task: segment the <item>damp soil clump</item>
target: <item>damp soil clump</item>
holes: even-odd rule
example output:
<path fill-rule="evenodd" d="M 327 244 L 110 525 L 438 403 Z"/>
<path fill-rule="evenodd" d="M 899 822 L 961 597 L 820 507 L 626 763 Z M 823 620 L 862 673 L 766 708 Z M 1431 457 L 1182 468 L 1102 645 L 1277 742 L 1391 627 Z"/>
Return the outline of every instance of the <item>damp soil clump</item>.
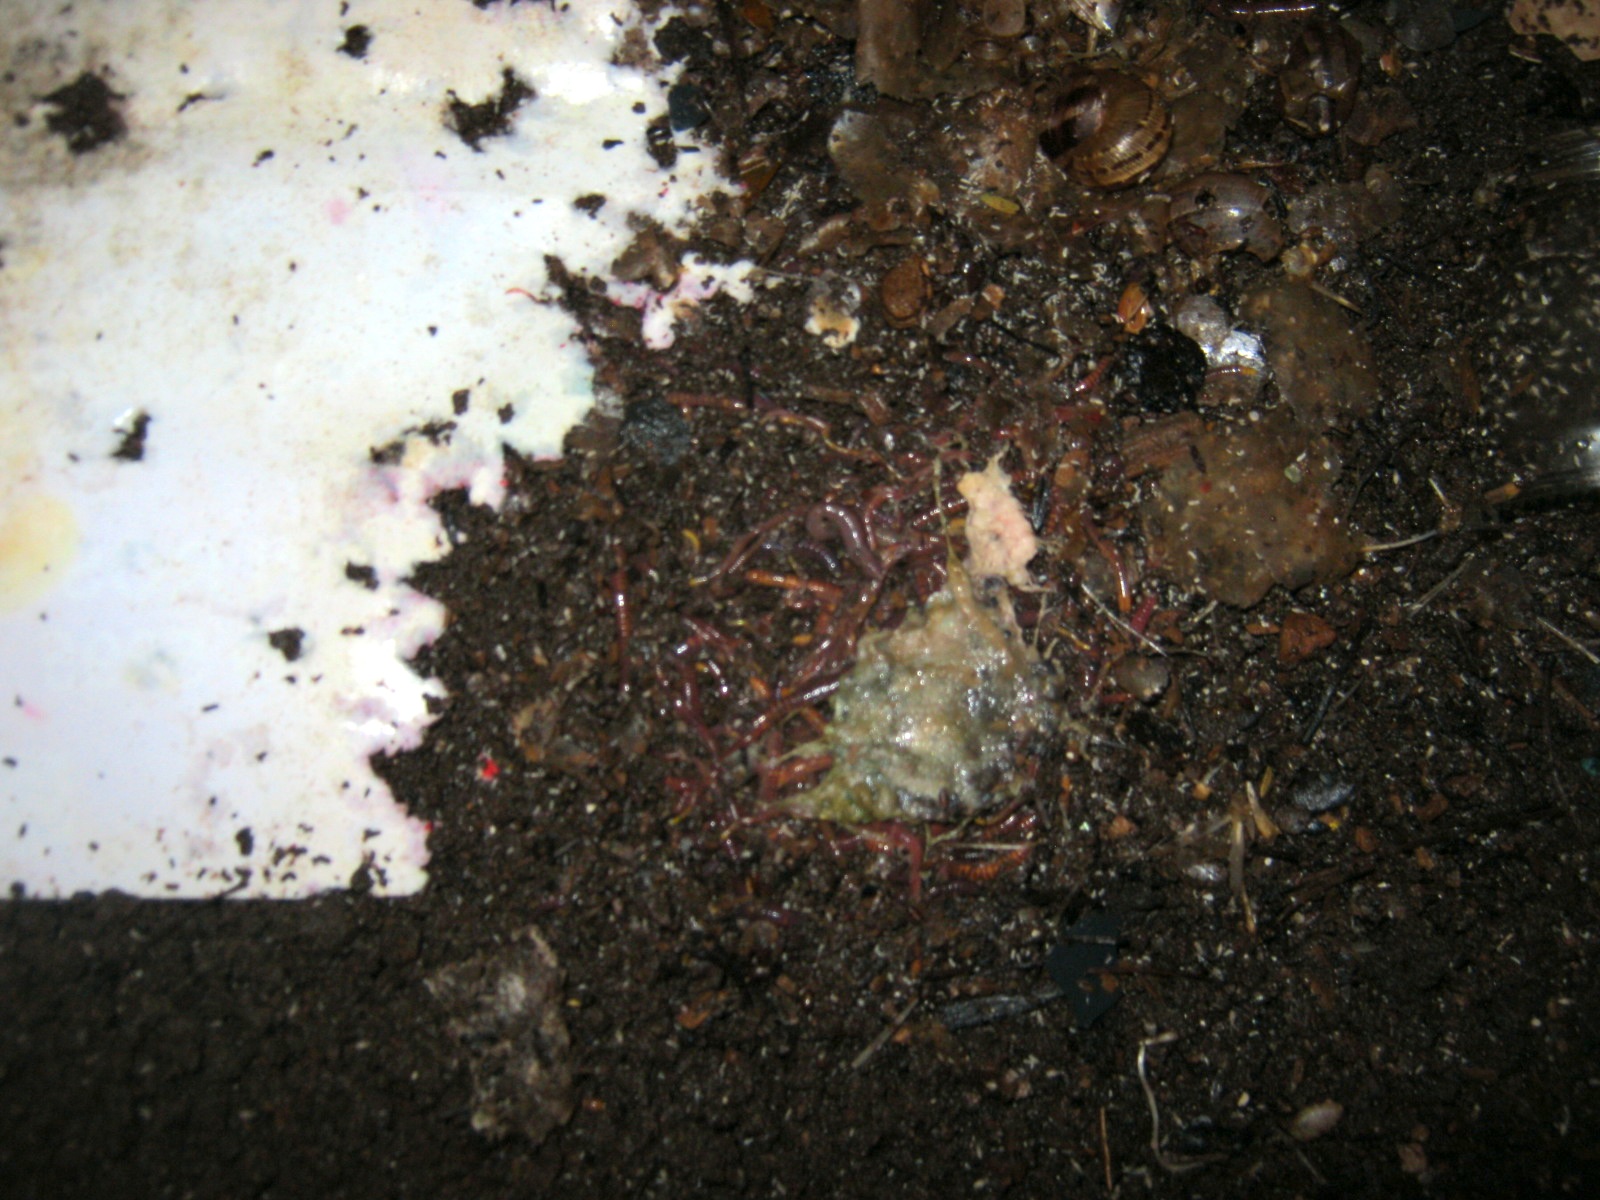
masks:
<path fill-rule="evenodd" d="M 761 266 L 748 304 L 713 297 L 682 313 L 670 348 L 646 349 L 639 314 L 566 275 L 562 297 L 592 345 L 603 403 L 552 462 L 512 458 L 501 512 L 439 498 L 454 550 L 414 579 L 452 618 L 416 664 L 450 692 L 421 749 L 381 764 L 401 800 L 433 823 L 429 889 L 404 902 L 336 895 L 305 905 L 138 905 L 116 897 L 1 909 L 3 1167 L 27 1194 L 873 1195 L 980 1189 L 1013 1195 L 1579 1195 L 1600 1183 L 1596 774 L 1600 774 L 1600 543 L 1590 511 L 1509 512 L 1483 467 L 1483 300 L 1515 251 L 1517 214 L 1493 184 L 1543 134 L 1600 117 L 1600 76 L 1552 44 L 1519 43 L 1494 19 L 1416 52 L 1373 5 L 1349 18 L 1361 83 L 1341 128 L 1315 137 L 1284 121 L 1281 73 L 1338 36 L 1174 5 L 1131 6 L 1115 36 L 1097 35 L 1095 68 L 1155 79 L 1173 122 L 1164 162 L 1115 191 L 1084 186 L 1038 152 L 1033 91 L 1090 53 L 1089 28 L 1061 6 L 986 4 L 987 28 L 885 27 L 885 4 L 711 5 L 668 23 L 657 42 L 694 89 L 697 126 L 743 181 L 654 272 L 668 286 L 680 253 Z M 835 701 L 863 651 L 923 622 L 973 548 L 962 478 L 997 463 L 1035 541 L 1031 560 L 970 585 L 972 612 L 1017 637 L 1051 707 L 981 780 L 990 803 L 818 819 L 805 800 L 833 771 Z M 1206 218 L 1178 244 L 1162 207 L 1204 173 Z M 1217 337 L 1182 341 L 1180 310 L 1209 299 Z M 1214 225 L 1216 195 L 1237 197 L 1252 239 Z M 858 75 L 866 36 L 876 87 Z"/>

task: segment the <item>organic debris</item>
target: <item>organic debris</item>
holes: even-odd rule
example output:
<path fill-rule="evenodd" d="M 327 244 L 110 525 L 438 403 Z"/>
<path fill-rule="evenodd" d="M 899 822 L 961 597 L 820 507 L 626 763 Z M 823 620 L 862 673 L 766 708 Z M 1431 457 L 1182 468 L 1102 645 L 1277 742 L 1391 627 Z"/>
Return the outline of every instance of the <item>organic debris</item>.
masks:
<path fill-rule="evenodd" d="M 1028 564 L 1038 552 L 1038 542 L 1021 505 L 1011 491 L 1011 478 L 1000 465 L 1000 456 L 996 455 L 982 472 L 968 472 L 958 482 L 958 490 L 969 506 L 965 529 L 969 547 L 967 568 L 973 578 L 997 577 L 1017 587 L 1026 587 L 1033 583 L 1028 573 Z"/>
<path fill-rule="evenodd" d="M 1337 635 L 1334 627 L 1323 618 L 1313 613 L 1294 611 L 1286 615 L 1281 625 L 1278 654 L 1279 661 L 1286 665 L 1295 665 L 1308 660 L 1334 643 Z"/>
<path fill-rule="evenodd" d="M 834 694 L 834 717 L 820 743 L 802 748 L 796 754 L 826 750 L 833 763 L 819 786 L 794 798 L 791 806 L 807 815 L 850 822 L 949 819 L 994 808 L 1026 781 L 1017 756 L 1027 737 L 1054 732 L 1059 719 L 1047 672 L 1005 607 L 982 602 L 966 569 L 951 560 L 946 586 L 894 631 L 863 636 L 855 665 Z"/>
<path fill-rule="evenodd" d="M 472 1128 L 496 1140 L 518 1132 L 535 1144 L 570 1119 L 575 1107 L 569 1036 L 562 1012 L 561 971 L 554 954 L 537 929 L 524 929 L 508 947 L 439 970 L 425 982 L 429 991 L 451 1013 L 446 1027 L 466 1051 L 473 1079 Z"/>
<path fill-rule="evenodd" d="M 1177 455 L 1166 465 L 1141 507 L 1153 568 L 1224 603 L 1246 608 L 1260 601 L 1276 583 L 1292 590 L 1315 583 L 1328 583 L 1347 575 L 1359 561 L 1359 548 L 1329 491 L 1338 474 L 1338 459 L 1331 447 L 1307 436 L 1284 414 L 1272 414 L 1254 426 L 1204 428 L 1187 442 L 1191 453 Z"/>
<path fill-rule="evenodd" d="M 1260 330 L 1280 397 L 1305 428 L 1316 430 L 1345 426 L 1369 413 L 1377 397 L 1378 388 L 1368 341 L 1338 304 L 1304 284 L 1282 283 L 1266 286 L 1248 295 L 1240 305 L 1240 316 Z"/>

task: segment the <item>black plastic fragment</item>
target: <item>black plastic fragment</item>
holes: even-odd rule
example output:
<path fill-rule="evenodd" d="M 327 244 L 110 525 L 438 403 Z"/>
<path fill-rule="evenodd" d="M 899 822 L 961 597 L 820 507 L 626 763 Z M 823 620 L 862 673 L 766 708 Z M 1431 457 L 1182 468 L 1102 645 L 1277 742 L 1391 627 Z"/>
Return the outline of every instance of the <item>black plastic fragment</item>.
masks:
<path fill-rule="evenodd" d="M 671 128 L 675 133 L 692 130 L 704 124 L 710 117 L 701 90 L 692 83 L 685 81 L 674 85 L 668 92 L 668 115 Z"/>
<path fill-rule="evenodd" d="M 1119 914 L 1103 911 L 1087 914 L 1063 931 L 1061 941 L 1049 951 L 1045 966 L 1051 982 L 1029 992 L 985 995 L 951 1002 L 940 1009 L 937 1017 L 948 1030 L 960 1030 L 1025 1014 L 1066 996 L 1070 1003 L 1076 1028 L 1085 1030 L 1113 1007 L 1121 993 L 1107 988 L 1102 972 L 1115 962 L 1123 917 Z"/>
<path fill-rule="evenodd" d="M 626 406 L 619 436 L 624 445 L 653 459 L 664 467 L 675 466 L 688 452 L 692 444 L 692 429 L 678 408 L 660 397 L 650 396 L 630 403 Z"/>
<path fill-rule="evenodd" d="M 1051 949 L 1046 960 L 1046 970 L 1072 1006 L 1076 1026 L 1080 1029 L 1088 1028 L 1115 1005 L 1121 993 L 1106 988 L 1102 971 L 1115 962 L 1122 921 L 1120 915 L 1102 911 L 1087 914 L 1063 931 L 1061 942 Z"/>

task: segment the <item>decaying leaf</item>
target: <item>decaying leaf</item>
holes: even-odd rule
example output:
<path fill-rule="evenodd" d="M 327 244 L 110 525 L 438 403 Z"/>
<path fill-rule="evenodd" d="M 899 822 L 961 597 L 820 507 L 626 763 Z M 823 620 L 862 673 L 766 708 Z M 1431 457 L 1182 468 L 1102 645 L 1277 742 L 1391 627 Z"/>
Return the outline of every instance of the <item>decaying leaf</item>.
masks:
<path fill-rule="evenodd" d="M 561 1008 L 562 972 L 552 950 L 537 930 L 529 927 L 502 948 L 441 969 L 425 981 L 429 991 L 449 1012 L 446 1029 L 466 1050 L 473 1083 L 472 1127 L 496 1140 L 518 1132 L 536 1144 L 571 1117 L 575 1107 L 569 1036 Z"/>
<path fill-rule="evenodd" d="M 1172 458 L 1140 507 L 1151 549 L 1153 568 L 1224 603 L 1250 608 L 1278 583 L 1292 590 L 1314 583 L 1329 583 L 1349 573 L 1359 559 L 1359 550 L 1329 491 L 1339 471 L 1333 448 L 1303 432 L 1287 415 L 1279 412 L 1252 426 L 1206 430 L 1193 438 L 1190 453 Z"/>

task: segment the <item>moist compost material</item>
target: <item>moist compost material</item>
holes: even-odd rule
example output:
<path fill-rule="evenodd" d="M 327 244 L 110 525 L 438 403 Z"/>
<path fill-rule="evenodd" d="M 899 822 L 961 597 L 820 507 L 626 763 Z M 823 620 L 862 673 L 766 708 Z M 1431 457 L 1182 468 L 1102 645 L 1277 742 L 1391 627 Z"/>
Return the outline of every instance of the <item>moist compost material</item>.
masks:
<path fill-rule="evenodd" d="M 1588 1195 L 1600 1182 L 1600 903 L 1593 874 L 1600 764 L 1600 540 L 1591 507 L 1530 511 L 1491 501 L 1481 376 L 1501 348 L 1478 340 L 1520 240 L 1517 203 L 1496 185 L 1545 134 L 1600 119 L 1600 75 L 1552 43 L 1515 42 L 1498 17 L 1408 50 L 1372 5 L 1361 86 L 1393 119 L 1313 139 L 1283 124 L 1272 73 L 1247 71 L 1215 168 L 1251 170 L 1284 206 L 1290 248 L 1335 249 L 1311 274 L 1344 323 L 1300 347 L 1302 360 L 1331 344 L 1364 382 L 1337 366 L 1240 398 L 1252 381 L 1147 349 L 1185 295 L 1212 294 L 1236 320 L 1245 297 L 1278 294 L 1284 261 L 1225 250 L 1199 262 L 1141 213 L 1160 179 L 1111 194 L 1080 193 L 1043 160 L 983 176 L 947 131 L 1004 87 L 1022 52 L 878 44 L 881 97 L 855 79 L 855 5 L 710 6 L 657 38 L 747 190 L 707 218 L 695 250 L 710 261 L 755 258 L 767 275 L 750 304 L 703 303 L 665 351 L 644 348 L 639 316 L 569 277 L 565 298 L 591 339 L 607 401 L 555 462 L 512 461 L 503 512 L 438 500 L 457 548 L 414 580 L 453 620 L 417 665 L 449 687 L 447 707 L 419 750 L 380 764 L 400 799 L 434 824 L 428 891 L 394 902 L 352 891 L 304 904 L 146 904 L 114 896 L 0 908 L 0 1171 L 15 1196 L 931 1195 Z M 958 478 L 999 454 L 1040 540 L 1028 587 L 981 585 L 1050 670 L 1059 728 L 1018 743 L 994 807 L 965 820 L 845 825 L 796 816 L 825 770 L 830 699 L 863 636 L 897 628 L 937 595 L 965 538 Z M 1234 12 L 1159 10 L 1172 44 L 1126 40 L 1152 13 L 1124 15 L 1125 56 L 1259 39 Z M 1295 214 L 1353 184 L 1383 202 L 1349 233 Z M 1033 15 L 1038 68 L 1086 50 L 1086 26 Z M 1192 531 L 1150 528 L 1152 495 L 1195 499 Z M 1271 522 L 1265 543 L 1205 522 Z"/>

